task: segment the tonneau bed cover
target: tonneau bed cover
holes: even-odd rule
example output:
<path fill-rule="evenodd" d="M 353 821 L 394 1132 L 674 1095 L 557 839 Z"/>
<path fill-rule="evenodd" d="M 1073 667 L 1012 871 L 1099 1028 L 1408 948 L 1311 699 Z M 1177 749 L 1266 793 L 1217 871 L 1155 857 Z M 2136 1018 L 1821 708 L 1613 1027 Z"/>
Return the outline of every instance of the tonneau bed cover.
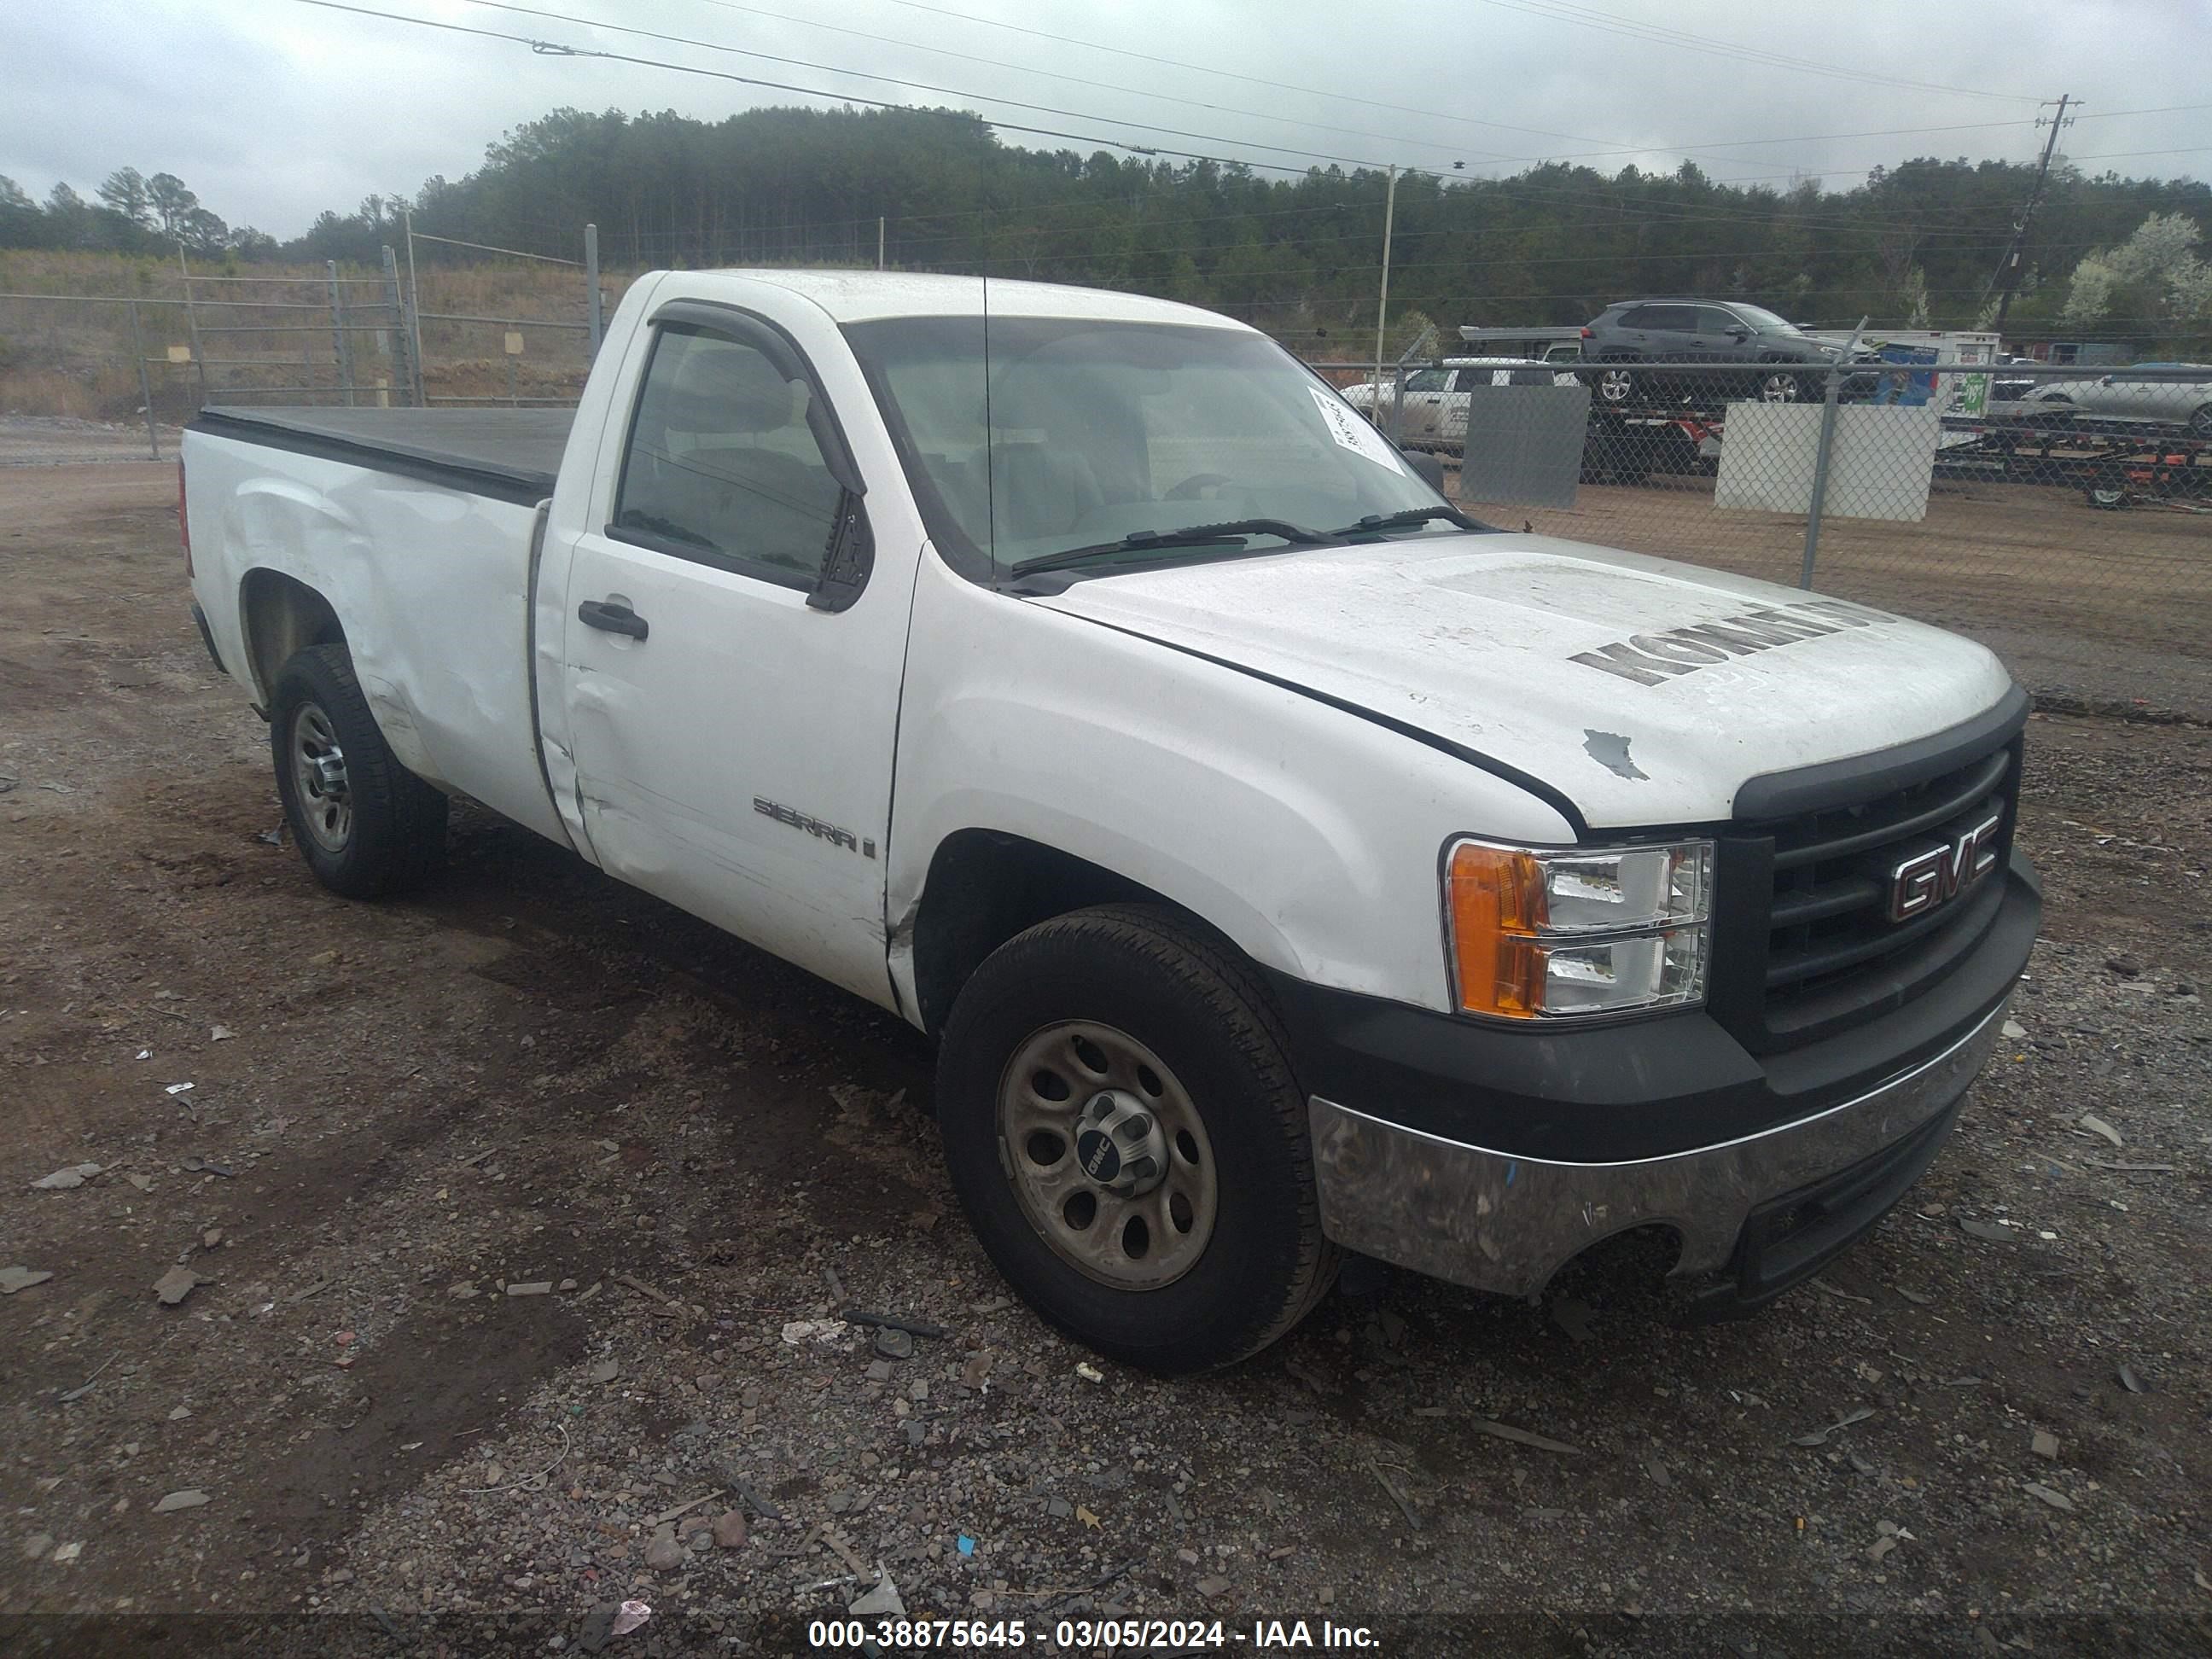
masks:
<path fill-rule="evenodd" d="M 279 407 L 209 407 L 192 425 L 210 434 L 349 462 L 530 506 L 550 495 L 574 416 L 574 408 L 379 409 L 283 406 Z"/>

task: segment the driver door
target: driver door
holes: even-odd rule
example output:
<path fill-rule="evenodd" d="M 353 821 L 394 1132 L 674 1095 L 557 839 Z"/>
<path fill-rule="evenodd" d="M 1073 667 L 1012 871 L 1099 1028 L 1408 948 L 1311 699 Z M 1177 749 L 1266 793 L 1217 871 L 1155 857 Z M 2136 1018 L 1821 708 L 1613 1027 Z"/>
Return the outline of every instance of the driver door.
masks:
<path fill-rule="evenodd" d="M 911 564 L 875 574 L 862 563 L 857 596 L 835 591 L 846 554 L 868 533 L 860 480 L 811 368 L 781 330 L 735 307 L 678 301 L 656 312 L 619 454 L 568 556 L 560 683 L 573 750 L 578 810 L 592 857 L 609 872 L 842 987 L 888 1005 L 884 871 Z"/>

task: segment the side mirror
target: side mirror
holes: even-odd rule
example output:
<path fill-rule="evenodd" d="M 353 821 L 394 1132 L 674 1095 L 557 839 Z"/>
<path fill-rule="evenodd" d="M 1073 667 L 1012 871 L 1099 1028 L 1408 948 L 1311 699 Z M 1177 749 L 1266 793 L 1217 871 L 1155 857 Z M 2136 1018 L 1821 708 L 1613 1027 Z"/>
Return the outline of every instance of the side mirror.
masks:
<path fill-rule="evenodd" d="M 1740 343 L 1748 339 L 1751 336 L 1751 331 L 1747 327 L 1740 325 L 1729 330 L 1729 337 Z"/>
<path fill-rule="evenodd" d="M 1405 459 L 1413 472 L 1440 495 L 1444 493 L 1445 473 L 1443 460 L 1434 453 L 1424 452 L 1401 452 Z"/>

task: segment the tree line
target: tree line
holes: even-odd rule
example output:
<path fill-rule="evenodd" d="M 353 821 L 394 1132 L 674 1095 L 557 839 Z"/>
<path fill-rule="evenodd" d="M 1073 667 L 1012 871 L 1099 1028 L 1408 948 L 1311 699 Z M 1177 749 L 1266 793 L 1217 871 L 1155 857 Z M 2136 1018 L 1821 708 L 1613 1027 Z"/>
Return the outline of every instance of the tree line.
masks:
<path fill-rule="evenodd" d="M 88 201 L 66 181 L 56 183 L 43 205 L 34 203 L 13 179 L 0 174 L 0 247 L 37 247 L 104 251 L 136 254 L 173 252 L 180 246 L 191 255 L 266 259 L 281 256 L 276 238 L 248 226 L 231 228 L 175 175 L 163 171 L 149 177 L 127 166 L 107 175 Z"/>
<path fill-rule="evenodd" d="M 901 268 L 974 271 L 1140 290 L 1228 310 L 1290 340 L 1355 342 L 1372 324 L 1387 187 L 1382 172 L 1329 167 L 1285 178 L 1211 161 L 1023 149 L 1001 142 L 985 121 L 958 111 L 769 108 L 708 122 L 677 114 L 558 110 L 502 137 L 473 173 L 326 212 L 290 241 L 226 225 L 172 173 L 113 173 L 87 201 L 64 183 L 41 205 L 0 179 L 0 246 L 110 248 L 256 260 L 376 261 L 408 216 L 428 234 L 578 258 L 586 223 L 598 225 L 602 262 L 612 269 L 759 264 L 877 264 Z M 1577 325 L 1620 297 L 1662 292 L 1743 298 L 1814 325 L 1976 327 L 1990 314 L 1993 276 L 2035 177 L 2031 164 L 1918 158 L 1875 170 L 1850 188 L 1717 181 L 1690 161 L 1668 173 L 1547 163 L 1504 179 L 1402 173 L 1396 183 L 1391 286 L 1394 312 L 1443 324 Z M 2053 170 L 2033 225 L 2008 330 L 2183 345 L 2212 331 L 2201 282 L 2115 281 L 2113 261 L 2154 216 L 2160 246 L 2188 260 L 2212 219 L 2212 188 L 2199 181 L 2090 174 L 2063 161 Z M 417 258 L 453 257 L 430 243 Z"/>

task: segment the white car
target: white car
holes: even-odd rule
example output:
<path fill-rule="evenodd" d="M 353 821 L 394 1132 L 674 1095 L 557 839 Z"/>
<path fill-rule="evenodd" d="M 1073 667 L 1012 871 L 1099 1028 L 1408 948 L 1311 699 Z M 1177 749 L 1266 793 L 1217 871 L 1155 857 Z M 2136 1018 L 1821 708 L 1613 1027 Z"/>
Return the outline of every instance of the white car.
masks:
<path fill-rule="evenodd" d="M 648 272 L 628 289 L 574 410 L 253 409 L 204 411 L 183 445 L 185 568 L 208 650 L 268 723 L 276 791 L 313 878 L 351 900 L 395 896 L 434 870 L 454 793 L 904 1019 L 939 1045 L 933 1110 L 950 1181 L 990 1260 L 1044 1316 L 1109 1355 L 1165 1373 L 1226 1364 L 1275 1340 L 1313 1309 L 1348 1250 L 1506 1295 L 1533 1297 L 1575 1255 L 1631 1229 L 1662 1234 L 1709 1316 L 1744 1313 L 1810 1276 L 1877 1222 L 1937 1154 L 2002 1023 L 2038 925 L 2036 882 L 2011 845 L 2028 700 L 1984 647 L 1900 617 L 1722 572 L 1476 524 L 1440 496 L 1432 459 L 1408 457 L 1265 335 L 1221 316 L 1139 295 L 943 276 L 778 270 Z M 709 1104 L 750 1176 L 743 1091 Z M 300 1022 L 302 1045 L 343 1045 L 343 1009 Z M 266 941 L 274 958 L 307 952 L 312 935 Z"/>
<path fill-rule="evenodd" d="M 1407 377 L 1396 427 L 1393 427 L 1392 385 L 1386 381 L 1376 413 L 1373 383 L 1364 383 L 1348 391 L 1346 397 L 1408 449 L 1457 449 L 1464 441 L 1468 426 L 1470 391 L 1478 386 L 1580 385 L 1579 375 L 1527 359 L 1499 356 L 1449 358 L 1441 366 L 1419 369 Z"/>
<path fill-rule="evenodd" d="M 2095 379 L 2057 380 L 2035 389 L 2026 401 L 2051 413 L 2057 411 L 2046 406 L 2063 406 L 2101 418 L 2124 418 L 2185 427 L 2192 436 L 2212 439 L 2212 366 L 2179 362 L 2152 362 L 2130 366 Z M 2150 377 L 2139 371 L 2163 371 Z"/>

